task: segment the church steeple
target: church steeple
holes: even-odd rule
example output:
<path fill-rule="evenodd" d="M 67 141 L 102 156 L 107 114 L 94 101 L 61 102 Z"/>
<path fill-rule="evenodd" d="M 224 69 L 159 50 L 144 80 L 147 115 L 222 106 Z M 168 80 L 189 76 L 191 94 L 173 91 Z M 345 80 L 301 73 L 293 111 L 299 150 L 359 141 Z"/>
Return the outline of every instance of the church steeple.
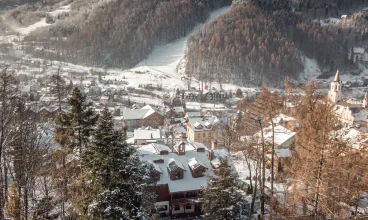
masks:
<path fill-rule="evenodd" d="M 362 107 L 364 108 L 368 108 L 368 91 L 366 91 L 363 101 L 363 103 Z"/>
<path fill-rule="evenodd" d="M 336 103 L 342 99 L 342 81 L 340 80 L 339 71 L 338 69 L 337 71 L 335 77 L 332 83 L 331 84 L 330 90 L 328 95 L 330 100 L 334 103 Z"/>
<path fill-rule="evenodd" d="M 340 82 L 339 71 L 340 70 L 337 70 L 334 80 L 334 82 Z"/>

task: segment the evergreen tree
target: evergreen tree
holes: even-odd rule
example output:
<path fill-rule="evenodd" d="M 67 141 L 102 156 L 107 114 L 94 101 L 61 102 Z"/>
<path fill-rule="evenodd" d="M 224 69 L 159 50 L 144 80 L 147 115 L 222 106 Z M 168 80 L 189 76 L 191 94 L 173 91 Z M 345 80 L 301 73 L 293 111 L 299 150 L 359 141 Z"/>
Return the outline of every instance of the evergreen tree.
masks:
<path fill-rule="evenodd" d="M 52 156 L 54 165 L 52 177 L 54 185 L 58 187 L 60 195 L 62 199 L 62 209 L 61 214 L 63 219 L 65 214 L 65 202 L 69 200 L 73 204 L 80 199 L 79 198 L 85 194 L 84 185 L 85 182 L 82 170 L 83 170 L 81 158 L 89 142 L 91 133 L 94 129 L 98 119 L 98 116 L 92 108 L 92 103 L 87 103 L 85 97 L 78 88 L 74 88 L 71 97 L 68 102 L 71 107 L 70 111 L 65 113 L 61 112 L 58 118 L 55 136 L 55 140 L 60 144 L 61 148 L 54 152 Z M 72 190 L 73 194 L 67 193 Z"/>
<path fill-rule="evenodd" d="M 88 213 L 84 218 L 91 219 L 145 219 L 152 208 L 155 201 L 155 194 L 149 190 L 156 184 L 153 178 L 153 167 L 140 161 L 135 148 L 131 147 L 126 144 L 126 135 L 114 130 L 113 125 L 112 115 L 106 107 L 105 107 L 98 122 L 98 127 L 95 132 L 92 143 L 86 152 L 83 158 L 83 164 L 86 170 L 86 178 L 88 193 L 80 200 L 79 209 Z"/>
<path fill-rule="evenodd" d="M 248 204 L 244 198 L 245 193 L 240 190 L 238 185 L 237 176 L 232 170 L 229 166 L 227 158 L 221 161 L 219 168 L 215 170 L 215 176 L 209 177 L 209 182 L 207 188 L 203 189 L 204 199 L 203 208 L 205 213 L 204 218 L 214 220 L 234 220 L 247 219 L 248 208 Z"/>
<path fill-rule="evenodd" d="M 61 113 L 58 120 L 57 134 L 64 134 L 63 137 L 67 136 L 66 144 L 73 150 L 77 150 L 80 156 L 82 156 L 84 148 L 86 148 L 89 141 L 90 136 L 98 119 L 98 115 L 94 111 L 92 107 L 92 103 L 86 102 L 86 96 L 82 94 L 79 88 L 74 88 L 72 92 L 71 97 L 68 102 L 71 107 L 70 111 L 66 113 Z M 60 144 L 62 141 L 57 135 L 56 139 Z"/>
<path fill-rule="evenodd" d="M 242 98 L 243 97 L 243 93 L 239 87 L 236 91 L 236 97 L 238 98 Z"/>

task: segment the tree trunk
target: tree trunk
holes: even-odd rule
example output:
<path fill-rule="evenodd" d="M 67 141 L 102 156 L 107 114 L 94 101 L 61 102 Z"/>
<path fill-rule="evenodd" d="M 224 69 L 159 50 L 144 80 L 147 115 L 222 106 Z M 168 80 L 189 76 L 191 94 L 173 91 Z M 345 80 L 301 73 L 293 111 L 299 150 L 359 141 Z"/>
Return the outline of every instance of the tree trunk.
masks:
<path fill-rule="evenodd" d="M 260 202 L 261 204 L 261 219 L 264 220 L 265 208 L 265 179 L 266 181 L 265 174 L 265 147 L 264 136 L 262 122 L 263 121 L 259 120 L 259 124 L 261 129 L 261 133 L 262 149 L 262 173 L 261 190 Z"/>
<path fill-rule="evenodd" d="M 318 209 L 319 203 L 320 189 L 322 173 L 322 169 L 324 164 L 324 147 L 322 147 L 318 167 L 316 185 L 314 200 L 314 216 L 316 220 L 318 219 Z"/>
<path fill-rule="evenodd" d="M 270 115 L 271 122 L 272 128 L 272 144 L 271 161 L 271 187 L 270 204 L 270 220 L 272 220 L 273 212 L 274 206 L 273 208 L 274 202 L 274 196 L 273 198 L 274 192 L 273 194 L 274 188 L 274 160 L 275 142 L 274 135 L 275 133 L 274 128 L 274 124 L 273 119 L 271 113 Z"/>
<path fill-rule="evenodd" d="M 256 174 L 255 172 L 256 179 L 254 185 L 252 198 L 251 205 L 251 214 L 255 213 L 254 212 L 254 208 L 256 197 L 257 192 L 258 176 L 258 170 L 259 164 L 257 161 Z"/>

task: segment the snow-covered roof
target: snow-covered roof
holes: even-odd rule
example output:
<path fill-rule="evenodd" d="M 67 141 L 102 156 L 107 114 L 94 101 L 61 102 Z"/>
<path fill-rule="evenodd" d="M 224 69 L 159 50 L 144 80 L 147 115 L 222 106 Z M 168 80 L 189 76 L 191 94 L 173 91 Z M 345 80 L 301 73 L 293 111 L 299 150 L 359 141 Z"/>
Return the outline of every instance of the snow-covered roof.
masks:
<path fill-rule="evenodd" d="M 213 116 L 210 117 L 206 118 L 189 118 L 189 123 L 194 131 L 208 131 L 212 130 L 212 126 L 207 126 L 209 125 L 213 125 L 219 122 L 215 120 L 218 120 L 217 117 Z"/>
<path fill-rule="evenodd" d="M 178 107 L 173 107 L 173 110 L 177 113 L 184 113 L 185 112 L 183 107 L 181 106 L 176 106 Z"/>
<path fill-rule="evenodd" d="M 131 120 L 140 119 L 144 119 L 148 117 L 154 113 L 156 112 L 158 113 L 155 109 L 148 105 L 147 105 L 140 109 L 124 109 L 122 113 L 124 120 Z"/>
<path fill-rule="evenodd" d="M 188 165 L 192 170 L 196 169 L 201 166 L 205 168 L 207 168 L 203 163 L 199 161 L 195 158 L 191 158 L 193 159 L 190 159 Z"/>
<path fill-rule="evenodd" d="M 139 128 L 134 130 L 134 139 L 139 140 L 159 139 L 160 139 L 164 138 L 163 137 L 162 133 L 160 129 L 151 129 L 153 128 L 145 129 Z"/>
<path fill-rule="evenodd" d="M 155 143 L 150 143 L 152 144 L 144 145 L 138 149 L 140 149 L 140 153 L 144 155 L 145 154 L 155 154 L 160 155 L 160 152 L 164 151 L 171 152 L 171 150 L 168 146 Z"/>
<path fill-rule="evenodd" d="M 295 136 L 296 132 L 294 132 L 280 125 L 276 125 L 274 128 L 274 141 L 277 147 L 283 144 Z M 268 126 L 270 127 L 264 128 L 264 136 L 265 142 L 270 143 L 272 143 L 272 138 L 273 134 L 272 130 L 272 126 Z M 259 131 L 256 135 L 257 137 L 261 137 L 261 131 Z"/>
<path fill-rule="evenodd" d="M 361 148 L 363 143 L 368 143 L 368 133 L 363 131 L 356 128 L 347 128 L 349 129 L 344 128 L 339 131 L 341 135 L 342 140 L 344 141 L 350 146 L 355 149 L 359 149 Z"/>
<path fill-rule="evenodd" d="M 206 175 L 214 175 L 213 166 L 212 168 L 211 162 L 208 158 L 208 151 L 204 152 L 198 152 L 191 150 L 186 149 L 185 155 L 180 155 L 180 156 L 175 153 L 170 152 L 168 155 L 159 155 L 154 152 L 150 152 L 147 150 L 147 146 L 143 146 L 137 149 L 140 154 L 140 159 L 143 161 L 148 161 L 163 160 L 163 163 L 156 163 L 155 171 L 159 169 L 163 172 L 160 175 L 160 179 L 157 183 L 158 185 L 167 184 L 169 189 L 170 193 L 178 192 L 199 190 L 207 186 L 207 178 L 206 176 L 194 178 L 189 170 L 189 164 L 195 166 L 197 163 L 202 165 L 207 168 Z M 172 170 L 180 168 L 184 169 L 184 175 L 182 179 L 171 180 L 169 172 L 168 173 L 167 169 L 174 169 Z M 213 149 L 214 155 L 214 159 L 211 161 L 221 161 L 218 159 L 224 158 L 228 155 L 228 151 L 225 149 Z M 232 164 L 231 157 L 227 157 L 229 161 L 229 164 Z"/>
<path fill-rule="evenodd" d="M 353 50 L 354 54 L 363 54 L 365 51 L 365 49 L 361 47 L 354 47 Z"/>
<path fill-rule="evenodd" d="M 174 158 L 170 158 L 167 165 L 170 172 L 174 171 L 178 169 L 181 169 L 185 171 L 186 170 L 184 166 L 179 162 L 177 162 Z"/>
<path fill-rule="evenodd" d="M 187 112 L 186 116 L 187 118 L 191 118 L 196 117 L 194 118 L 202 117 L 203 114 L 200 112 Z"/>

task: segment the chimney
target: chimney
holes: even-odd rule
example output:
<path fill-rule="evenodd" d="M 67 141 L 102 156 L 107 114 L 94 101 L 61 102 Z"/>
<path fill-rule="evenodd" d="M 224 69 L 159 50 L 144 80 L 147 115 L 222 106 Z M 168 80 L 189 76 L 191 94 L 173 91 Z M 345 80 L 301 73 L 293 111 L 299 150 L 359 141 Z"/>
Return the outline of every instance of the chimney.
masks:
<path fill-rule="evenodd" d="M 213 150 L 209 150 L 211 151 L 208 151 L 208 157 L 209 161 L 212 161 L 214 158 L 214 154 Z"/>
<path fill-rule="evenodd" d="M 212 150 L 217 149 L 217 143 L 218 142 L 214 141 L 212 143 L 212 149 L 211 147 Z"/>
<path fill-rule="evenodd" d="M 183 142 L 183 135 L 180 135 L 180 142 Z"/>

